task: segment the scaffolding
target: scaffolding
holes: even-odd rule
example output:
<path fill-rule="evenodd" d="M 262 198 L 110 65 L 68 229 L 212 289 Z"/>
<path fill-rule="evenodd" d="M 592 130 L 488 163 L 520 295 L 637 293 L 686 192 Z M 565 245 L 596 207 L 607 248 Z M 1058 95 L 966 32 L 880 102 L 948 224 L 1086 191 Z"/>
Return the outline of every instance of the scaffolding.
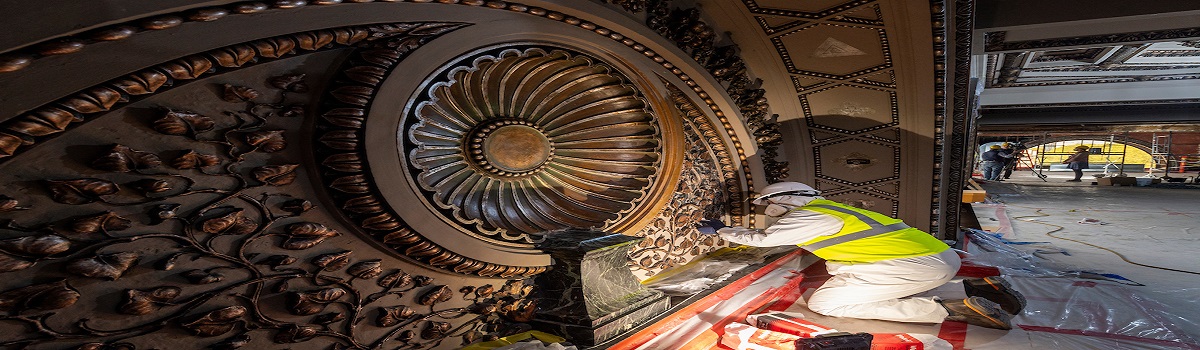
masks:
<path fill-rule="evenodd" d="M 1193 153 L 1184 153 L 1177 149 L 1173 149 L 1173 132 L 1168 131 L 1164 136 L 1157 133 L 1152 134 L 1151 155 L 1155 162 L 1155 166 L 1154 171 L 1163 173 L 1165 177 L 1170 177 L 1171 173 L 1180 174 L 1190 172 L 1200 171 L 1200 147 Z"/>
<path fill-rule="evenodd" d="M 1063 151 L 1079 144 L 1088 147 L 1091 156 L 1103 156 L 1104 164 L 1102 168 L 1091 166 L 1084 170 L 1091 171 L 1103 170 L 1104 176 L 1122 176 L 1131 171 L 1145 171 L 1144 167 L 1139 164 L 1135 169 L 1134 165 L 1125 164 L 1129 138 L 1128 134 L 1119 136 L 1115 135 L 1108 135 L 1108 140 L 1102 140 L 1098 137 L 1094 138 L 1081 137 L 1075 140 L 1044 142 L 1047 136 L 1043 135 L 1041 139 L 1032 141 L 1037 144 L 1037 148 L 1028 150 L 1033 154 L 1022 154 L 1021 158 L 1029 159 L 1029 163 L 1018 163 L 1018 167 L 1026 165 L 1040 178 L 1045 179 L 1044 171 L 1056 171 L 1055 166 L 1076 152 Z M 1120 151 L 1113 150 L 1117 144 L 1121 144 Z M 1036 158 L 1036 162 L 1032 161 Z"/>

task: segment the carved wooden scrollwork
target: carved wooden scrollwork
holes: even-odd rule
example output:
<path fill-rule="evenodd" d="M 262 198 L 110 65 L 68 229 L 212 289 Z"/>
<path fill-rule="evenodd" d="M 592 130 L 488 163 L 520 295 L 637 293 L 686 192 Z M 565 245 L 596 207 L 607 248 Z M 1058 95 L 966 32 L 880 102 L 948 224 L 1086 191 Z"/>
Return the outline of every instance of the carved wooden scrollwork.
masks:
<path fill-rule="evenodd" d="M 246 107 L 213 115 L 162 108 L 142 131 L 162 135 L 142 135 L 161 147 L 176 144 L 190 145 L 191 150 L 170 152 L 119 145 L 96 145 L 109 151 L 90 161 L 96 177 L 46 180 L 43 184 L 54 211 L 85 211 L 100 207 L 110 210 L 46 223 L 26 223 L 29 217 L 6 219 L 2 230 L 22 236 L 0 240 L 0 273 L 64 276 L 54 281 L 23 282 L 0 290 L 0 326 L 19 325 L 28 331 L 0 338 L 0 347 L 20 347 L 75 343 L 78 349 L 136 349 L 128 339 L 174 327 L 196 337 L 226 337 L 209 348 L 235 349 L 247 346 L 257 336 L 267 332 L 270 343 L 289 344 L 320 340 L 337 349 L 378 349 L 389 345 L 413 349 L 435 348 L 453 337 L 460 337 L 462 345 L 528 330 L 526 315 L 536 307 L 531 298 L 534 288 L 520 280 L 509 280 L 498 290 L 489 284 L 451 287 L 427 276 L 415 275 L 395 267 L 395 260 L 364 259 L 345 249 L 310 255 L 341 232 L 310 220 L 313 203 L 295 196 L 299 165 L 282 163 L 266 154 L 285 152 L 291 131 L 271 129 L 285 122 L 289 92 L 296 92 L 303 76 L 293 75 L 271 79 L 294 81 L 280 86 L 275 103 L 264 103 L 267 94 L 244 86 L 233 86 L 225 101 Z M 113 179 L 132 177 L 159 184 L 134 191 L 123 190 Z M 116 285 L 146 274 L 156 274 L 156 284 L 142 286 Z M 116 323 L 92 319 L 105 313 L 122 320 Z M 153 241 L 171 242 L 167 249 L 154 248 Z M 378 319 L 372 326 L 361 322 L 371 314 Z M 158 154 L 180 154 L 165 163 Z M 13 201 L 8 211 L 26 209 Z M 382 328 L 372 334 L 363 330 L 368 327 Z"/>

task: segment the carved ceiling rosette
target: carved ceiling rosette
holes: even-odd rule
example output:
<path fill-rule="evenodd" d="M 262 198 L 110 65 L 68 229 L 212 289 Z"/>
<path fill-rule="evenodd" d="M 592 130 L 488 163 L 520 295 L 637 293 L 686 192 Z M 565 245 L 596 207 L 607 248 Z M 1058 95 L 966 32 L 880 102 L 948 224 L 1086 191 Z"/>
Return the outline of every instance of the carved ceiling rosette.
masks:
<path fill-rule="evenodd" d="M 505 276 L 530 275 L 544 271 L 550 260 L 533 246 L 546 238 L 539 233 L 567 228 L 588 228 L 631 234 L 641 229 L 664 207 L 679 176 L 678 156 L 683 146 L 680 117 L 669 110 L 669 101 L 646 92 L 648 80 L 585 51 L 552 44 L 510 43 L 488 46 L 465 53 L 434 54 L 435 59 L 378 62 L 367 55 L 386 56 L 386 50 L 365 50 L 345 68 L 345 84 L 330 87 L 336 101 L 323 116 L 321 142 L 331 194 L 348 216 L 358 221 L 365 232 L 406 257 L 458 273 Z M 421 81 L 412 81 L 413 70 L 429 72 Z M 379 222 L 388 222 L 387 228 L 377 229 Z M 346 98 L 353 90 L 357 99 Z"/>
<path fill-rule="evenodd" d="M 455 66 L 425 92 L 427 99 L 415 108 L 414 123 L 405 128 L 405 140 L 413 145 L 409 161 L 420 187 L 430 192 L 429 199 L 441 209 L 449 210 L 457 223 L 474 227 L 481 235 L 507 242 L 536 243 L 542 237 L 530 234 L 571 227 L 611 228 L 645 195 L 653 180 L 660 157 L 660 132 L 644 98 L 619 72 L 589 58 L 557 49 L 532 48 L 505 50 L 496 55 L 476 55 L 470 65 Z"/>

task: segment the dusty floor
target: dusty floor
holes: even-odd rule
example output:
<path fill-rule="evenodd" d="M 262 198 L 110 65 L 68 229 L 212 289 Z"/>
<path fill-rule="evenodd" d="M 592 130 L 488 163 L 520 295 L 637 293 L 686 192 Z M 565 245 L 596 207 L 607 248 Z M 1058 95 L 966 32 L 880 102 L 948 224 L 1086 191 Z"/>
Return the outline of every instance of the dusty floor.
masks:
<path fill-rule="evenodd" d="M 1190 290 L 1200 294 L 1200 184 L 1195 189 L 1124 186 L 1098 186 L 1082 183 L 1062 182 L 1070 177 L 1070 173 L 1052 173 L 1045 183 L 1026 171 L 1015 173 L 1012 179 L 1001 182 L 980 182 L 997 205 L 975 204 L 975 210 L 982 226 L 1004 227 L 1004 218 L 998 218 L 997 208 L 1003 208 L 1011 227 L 1011 240 L 1048 242 L 1065 250 L 1066 254 L 1041 254 L 1041 256 L 1067 264 L 1098 269 L 1123 276 L 1157 290 Z M 1099 220 L 1102 224 L 1080 224 L 1085 219 Z M 1170 271 L 1155 267 L 1195 272 L 1189 273 Z M 1125 256 L 1131 263 L 1122 259 L 1117 253 Z"/>
<path fill-rule="evenodd" d="M 1031 253 L 1064 269 L 1076 269 L 1114 274 L 1129 280 L 1128 292 L 1164 306 L 1149 314 L 1164 314 L 1179 319 L 1163 323 L 1194 328 L 1200 319 L 1200 185 L 1172 188 L 1105 186 L 1066 182 L 1072 173 L 1045 173 L 1050 176 L 1044 181 L 1025 171 L 1014 174 L 1012 179 L 1000 182 L 981 182 L 981 186 L 988 191 L 988 203 L 975 203 L 973 207 L 983 229 L 1000 233 L 1008 240 L 1039 243 L 1009 246 Z M 1126 313 L 1125 305 L 1110 305 L 1110 324 L 1114 314 Z M 1200 330 L 1178 329 L 1193 341 L 1200 335 Z M 1145 348 L 1178 348 L 1171 346 L 1155 346 L 1147 344 Z"/>

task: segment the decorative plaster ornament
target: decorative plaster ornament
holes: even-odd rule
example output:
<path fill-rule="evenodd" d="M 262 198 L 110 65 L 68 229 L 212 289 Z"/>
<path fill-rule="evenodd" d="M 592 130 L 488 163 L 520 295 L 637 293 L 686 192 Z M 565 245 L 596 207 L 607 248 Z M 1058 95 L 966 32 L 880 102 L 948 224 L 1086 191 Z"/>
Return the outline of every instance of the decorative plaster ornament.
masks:
<path fill-rule="evenodd" d="M 866 55 L 866 53 L 856 48 L 831 37 L 825 40 L 812 54 L 813 57 L 822 58 L 831 58 L 838 57 L 859 56 Z"/>

